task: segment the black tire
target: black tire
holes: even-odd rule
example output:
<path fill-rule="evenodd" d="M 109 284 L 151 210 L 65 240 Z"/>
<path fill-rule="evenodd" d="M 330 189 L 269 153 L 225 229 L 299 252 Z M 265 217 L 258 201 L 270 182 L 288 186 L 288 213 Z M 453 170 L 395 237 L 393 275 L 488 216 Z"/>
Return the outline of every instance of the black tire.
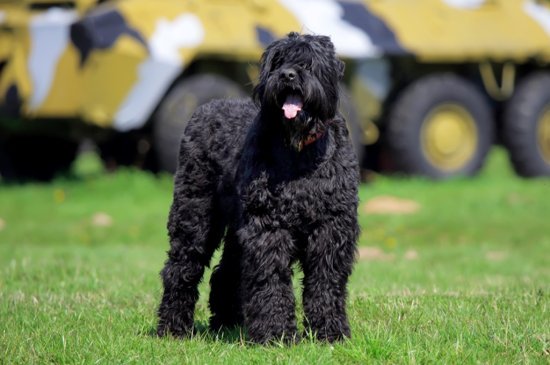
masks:
<path fill-rule="evenodd" d="M 484 95 L 471 83 L 451 73 L 444 73 L 426 76 L 417 80 L 402 91 L 389 112 L 385 139 L 391 159 L 397 170 L 410 174 L 421 175 L 436 179 L 443 179 L 458 176 L 471 176 L 477 173 L 482 166 L 494 139 L 494 126 L 491 110 Z"/>
<path fill-rule="evenodd" d="M 114 171 L 118 168 L 124 166 L 131 166 L 150 171 L 156 172 L 156 163 L 154 154 L 151 151 L 150 133 L 145 130 L 137 130 L 128 132 L 114 132 L 107 139 L 96 142 L 99 153 L 105 167 L 109 171 Z"/>
<path fill-rule="evenodd" d="M 507 147 L 512 165 L 518 175 L 525 177 L 550 176 L 550 72 L 536 72 L 521 80 L 510 100 L 506 103 L 503 117 L 502 134 L 503 143 Z"/>
<path fill-rule="evenodd" d="M 13 181 L 17 182 L 32 181 L 49 181 L 57 175 L 68 172 L 76 156 L 78 148 L 78 143 L 70 140 L 55 137 L 30 135 L 28 136 L 17 136 L 10 136 L 0 141 L 0 175 L 4 181 Z"/>
<path fill-rule="evenodd" d="M 177 158 L 181 136 L 192 114 L 197 107 L 213 99 L 236 97 L 241 97 L 245 95 L 241 88 L 234 82 L 221 76 L 212 74 L 200 74 L 186 78 L 173 87 L 164 99 L 157 112 L 153 127 L 153 148 L 157 154 L 159 170 L 174 173 L 177 167 Z"/>

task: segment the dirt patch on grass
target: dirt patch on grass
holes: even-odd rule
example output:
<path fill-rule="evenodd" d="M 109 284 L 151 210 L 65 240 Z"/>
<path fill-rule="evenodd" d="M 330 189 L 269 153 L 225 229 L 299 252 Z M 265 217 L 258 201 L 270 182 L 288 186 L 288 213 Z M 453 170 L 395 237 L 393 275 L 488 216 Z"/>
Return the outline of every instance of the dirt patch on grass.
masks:
<path fill-rule="evenodd" d="M 499 262 L 504 260 L 508 257 L 508 253 L 503 251 L 488 251 L 490 252 L 486 252 L 485 257 L 488 261 Z"/>
<path fill-rule="evenodd" d="M 382 262 L 393 261 L 396 257 L 395 253 L 388 253 L 380 248 L 372 246 L 368 246 L 364 247 L 358 247 L 358 259 L 366 261 L 384 261 Z M 413 249 L 409 249 L 404 253 L 403 258 L 408 261 L 413 261 L 418 259 L 419 255 L 417 251 Z"/>
<path fill-rule="evenodd" d="M 362 205 L 362 211 L 367 214 L 392 214 L 396 215 L 405 214 L 411 214 L 415 213 L 421 209 L 420 204 L 415 201 L 407 199 L 403 199 L 391 196 L 379 196 L 371 199 Z"/>
<path fill-rule="evenodd" d="M 111 216 L 103 212 L 99 212 L 95 214 L 94 214 L 91 220 L 92 225 L 98 227 L 108 227 L 112 226 L 113 222 L 113 220 Z"/>
<path fill-rule="evenodd" d="M 395 255 L 386 253 L 381 249 L 377 247 L 360 247 L 358 250 L 359 259 L 369 261 L 392 261 L 395 257 Z"/>
<path fill-rule="evenodd" d="M 410 261 L 417 260 L 419 256 L 418 252 L 417 251 L 413 249 L 410 249 L 405 252 L 404 257 L 405 259 Z"/>

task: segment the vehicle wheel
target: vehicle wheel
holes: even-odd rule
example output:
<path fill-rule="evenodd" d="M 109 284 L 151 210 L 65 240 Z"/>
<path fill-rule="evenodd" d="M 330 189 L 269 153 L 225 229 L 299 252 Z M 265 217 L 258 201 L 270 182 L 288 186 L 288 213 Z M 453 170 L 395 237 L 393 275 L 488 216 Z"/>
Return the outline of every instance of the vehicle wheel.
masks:
<path fill-rule="evenodd" d="M 156 164 L 151 148 L 150 136 L 146 132 L 140 131 L 132 131 L 128 132 L 115 132 L 106 139 L 96 143 L 101 158 L 105 166 L 108 171 L 115 171 L 118 167 L 125 166 L 132 166 L 146 170 L 156 172 Z"/>
<path fill-rule="evenodd" d="M 5 181 L 27 181 L 31 180 L 40 181 L 49 181 L 58 174 L 63 173 L 68 171 L 76 156 L 78 145 L 76 142 L 61 138 L 44 136 L 11 136 L 0 141 L 0 174 Z"/>
<path fill-rule="evenodd" d="M 361 168 L 365 152 L 365 145 L 363 141 L 363 130 L 361 126 L 359 114 L 352 101 L 350 93 L 344 85 L 340 85 L 341 91 L 340 105 L 339 108 L 346 121 L 348 130 L 350 135 L 350 139 L 352 143 L 358 159 L 359 165 Z"/>
<path fill-rule="evenodd" d="M 520 82 L 511 98 L 507 103 L 505 107 L 502 130 L 502 139 L 508 150 L 511 162 L 517 174 L 524 177 L 550 176 L 550 72 L 538 72 L 528 76 Z"/>
<path fill-rule="evenodd" d="M 172 173 L 176 172 L 180 139 L 187 123 L 195 109 L 199 106 L 213 99 L 221 98 L 240 97 L 245 95 L 239 86 L 232 81 L 221 76 L 210 74 L 203 74 L 188 77 L 175 86 L 167 95 L 160 106 L 154 121 L 153 130 L 153 147 L 157 154 L 158 165 L 160 170 Z"/>
<path fill-rule="evenodd" d="M 481 167 L 492 144 L 494 127 L 491 112 L 483 94 L 471 83 L 453 74 L 436 74 L 419 79 L 405 89 L 398 97 L 390 112 L 387 124 L 386 141 L 390 155 L 397 169 L 406 173 L 423 175 L 436 179 L 440 179 L 463 175 L 470 176 L 475 174 Z"/>

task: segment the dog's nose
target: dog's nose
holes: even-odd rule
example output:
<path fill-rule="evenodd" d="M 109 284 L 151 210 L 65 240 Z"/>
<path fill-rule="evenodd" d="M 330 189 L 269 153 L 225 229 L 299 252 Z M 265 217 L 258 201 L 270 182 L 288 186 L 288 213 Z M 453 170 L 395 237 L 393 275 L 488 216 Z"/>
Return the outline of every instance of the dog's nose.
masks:
<path fill-rule="evenodd" d="M 297 75 L 295 70 L 291 68 L 287 68 L 289 69 L 284 69 L 282 72 L 282 77 L 289 81 L 291 81 L 295 79 Z"/>

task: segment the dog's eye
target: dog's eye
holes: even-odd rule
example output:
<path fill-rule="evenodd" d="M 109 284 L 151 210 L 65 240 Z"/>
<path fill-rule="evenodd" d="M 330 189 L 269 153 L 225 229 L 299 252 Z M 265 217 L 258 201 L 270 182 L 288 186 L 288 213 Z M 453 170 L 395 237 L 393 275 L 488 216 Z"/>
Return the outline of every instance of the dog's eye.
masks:
<path fill-rule="evenodd" d="M 302 63 L 300 66 L 302 69 L 310 71 L 308 70 L 311 70 L 311 64 L 307 63 Z"/>

